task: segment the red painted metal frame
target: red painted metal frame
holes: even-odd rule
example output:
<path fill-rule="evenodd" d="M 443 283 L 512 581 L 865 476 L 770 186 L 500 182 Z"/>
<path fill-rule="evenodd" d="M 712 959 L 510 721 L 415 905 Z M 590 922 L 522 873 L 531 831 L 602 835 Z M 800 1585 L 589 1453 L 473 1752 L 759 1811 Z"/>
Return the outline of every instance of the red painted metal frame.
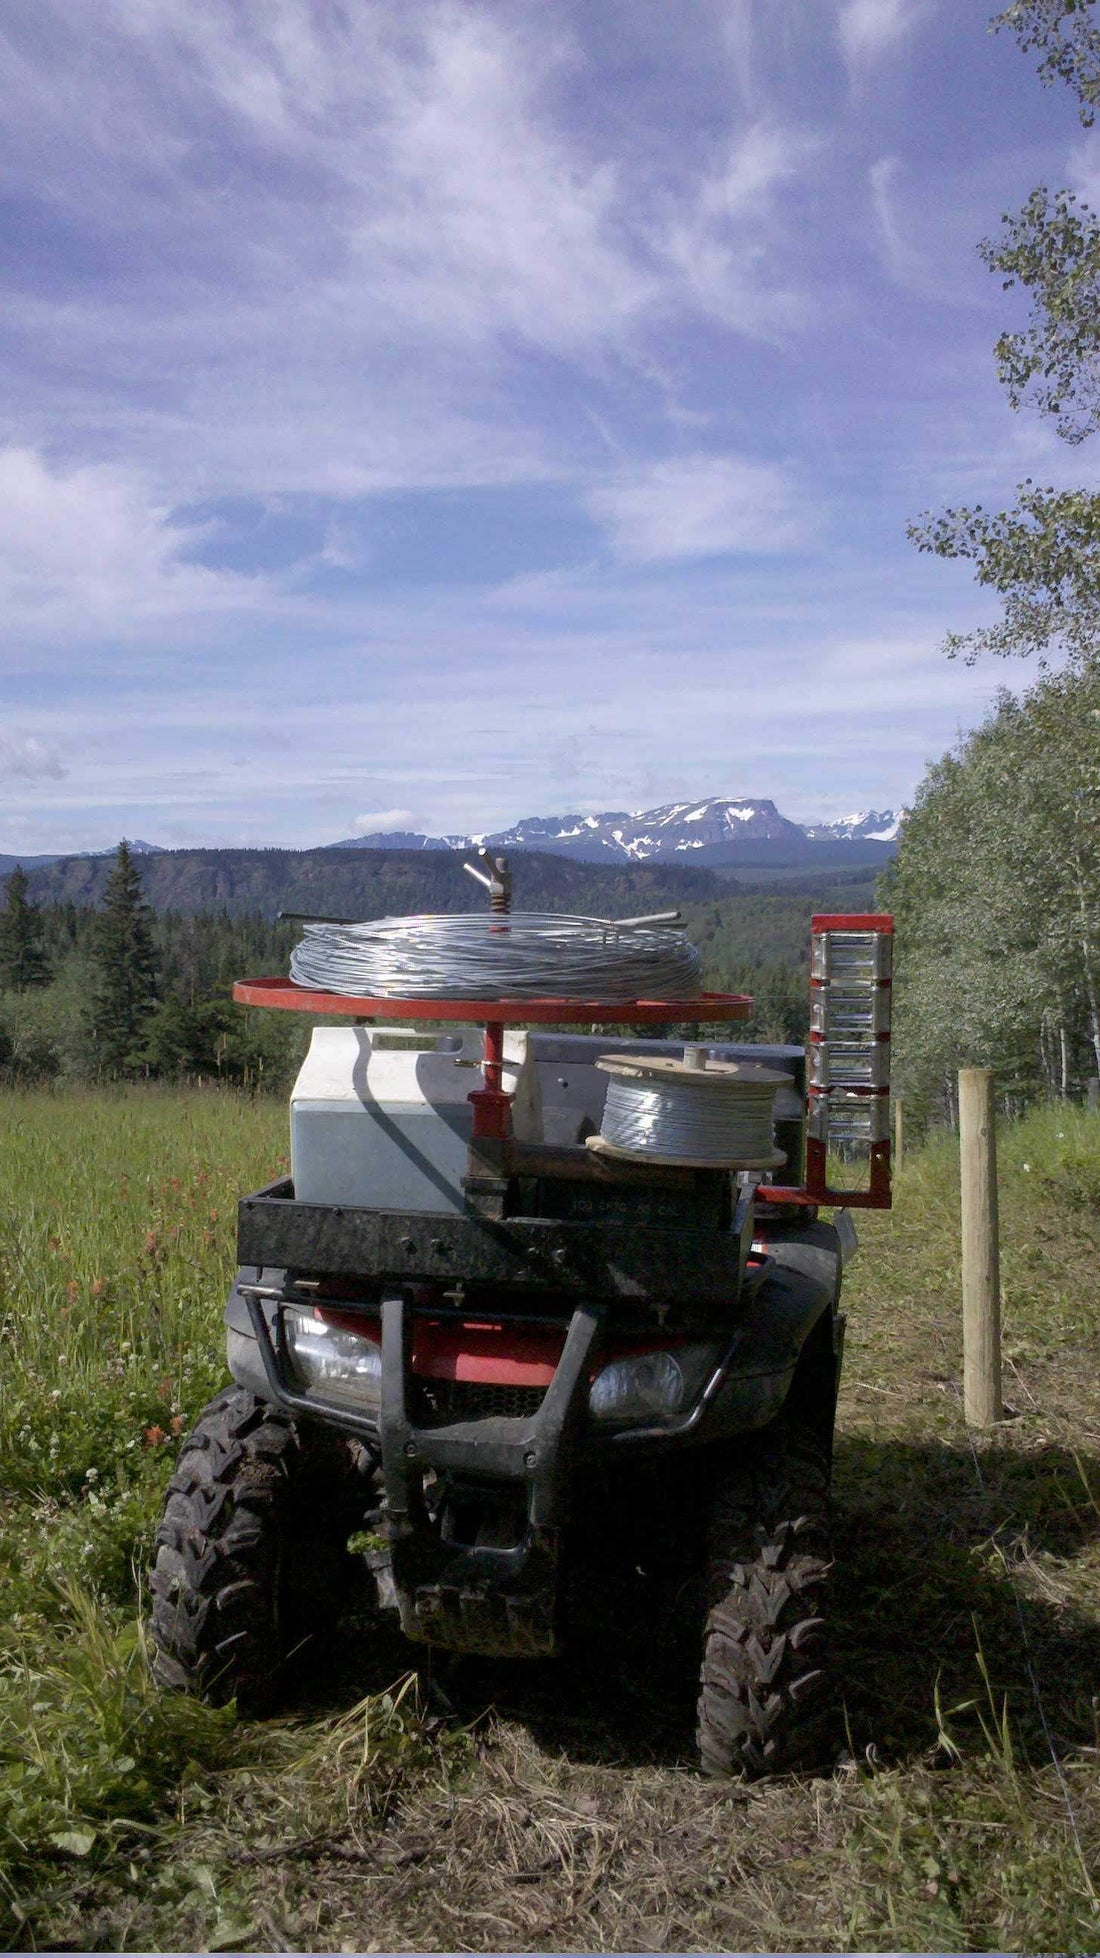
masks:
<path fill-rule="evenodd" d="M 472 1091 L 467 1098 L 473 1107 L 472 1140 L 484 1139 L 506 1141 L 511 1133 L 511 1098 L 503 1087 L 503 1052 L 505 1027 L 502 1021 L 488 1020 L 484 1027 L 483 1087 Z"/>
<path fill-rule="evenodd" d="M 869 1181 L 866 1190 L 831 1189 L 826 1178 L 826 1147 L 818 1138 L 806 1137 L 806 1179 L 802 1186 L 759 1185 L 759 1197 L 762 1202 L 813 1207 L 828 1205 L 846 1208 L 887 1209 L 892 1205 L 890 1161 L 891 1155 L 889 1140 L 871 1144 Z"/>
<path fill-rule="evenodd" d="M 806 1137 L 806 1182 L 802 1190 L 761 1189 L 761 1198 L 766 1201 L 798 1203 L 816 1206 L 828 1204 L 846 1208 L 889 1209 L 892 1203 L 890 1163 L 891 1153 L 889 1140 L 871 1143 L 868 1187 L 863 1190 L 834 1189 L 829 1186 L 826 1173 L 827 1155 L 825 1146 L 818 1138 Z"/>
<path fill-rule="evenodd" d="M 280 976 L 236 982 L 232 998 L 242 1004 L 329 1015 L 407 1020 L 423 1019 L 504 1024 L 549 1024 L 588 1020 L 604 1024 L 645 1025 L 674 1020 L 742 1020 L 751 1016 L 753 1001 L 748 994 L 704 993 L 681 999 L 644 999 L 611 1002 L 601 999 L 547 996 L 533 999 L 458 1000 L 393 998 L 346 995 L 300 987 Z"/>
<path fill-rule="evenodd" d="M 891 914 L 813 914 L 811 918 L 811 934 L 834 930 L 848 930 L 871 931 L 886 935 L 894 935 L 894 920 Z"/>

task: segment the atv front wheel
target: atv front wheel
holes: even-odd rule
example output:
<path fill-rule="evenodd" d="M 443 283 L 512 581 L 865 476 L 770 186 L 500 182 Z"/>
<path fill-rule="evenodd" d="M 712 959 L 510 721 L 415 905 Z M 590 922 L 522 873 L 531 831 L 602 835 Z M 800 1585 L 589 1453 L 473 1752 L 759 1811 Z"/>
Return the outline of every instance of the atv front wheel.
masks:
<path fill-rule="evenodd" d="M 223 1391 L 206 1408 L 182 1448 L 156 1537 L 158 1552 L 151 1582 L 153 1601 L 149 1625 L 153 1672 L 158 1683 L 221 1703 L 235 1695 L 243 1711 L 260 1714 L 274 1702 L 288 1658 L 324 1617 L 334 1618 L 351 1562 L 346 1553 L 346 1537 L 355 1524 L 346 1504 L 353 1463 L 344 1444 L 327 1435 L 306 1435 L 286 1413 L 236 1386 Z"/>
<path fill-rule="evenodd" d="M 761 1433 L 720 1484 L 712 1508 L 708 1552 L 708 1603 L 698 1709 L 698 1748 L 703 1770 L 718 1776 L 767 1774 L 812 1763 L 818 1741 L 824 1689 L 822 1612 L 829 1568 L 829 1469 L 826 1448 L 806 1429 L 779 1421 Z"/>

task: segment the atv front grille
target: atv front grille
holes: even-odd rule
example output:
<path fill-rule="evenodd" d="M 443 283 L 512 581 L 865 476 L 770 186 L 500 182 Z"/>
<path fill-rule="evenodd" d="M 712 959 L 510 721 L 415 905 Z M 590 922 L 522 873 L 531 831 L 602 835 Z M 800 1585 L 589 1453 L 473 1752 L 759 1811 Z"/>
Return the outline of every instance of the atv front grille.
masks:
<path fill-rule="evenodd" d="M 449 1425 L 458 1422 L 492 1417 L 529 1418 L 538 1412 L 546 1389 L 425 1378 L 421 1376 L 414 1379 L 410 1411 L 414 1424 L 426 1427 Z"/>

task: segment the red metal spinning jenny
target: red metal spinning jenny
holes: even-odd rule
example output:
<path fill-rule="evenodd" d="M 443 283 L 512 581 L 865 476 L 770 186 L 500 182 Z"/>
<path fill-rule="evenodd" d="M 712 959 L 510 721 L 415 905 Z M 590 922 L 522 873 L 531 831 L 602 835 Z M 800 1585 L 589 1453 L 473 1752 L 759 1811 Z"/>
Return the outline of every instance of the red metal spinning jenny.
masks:
<path fill-rule="evenodd" d="M 374 1018 L 450 1020 L 502 1024 L 509 1020 L 539 1024 L 594 1020 L 604 1024 L 647 1025 L 675 1020 L 738 1021 L 751 1016 L 753 1001 L 747 994 L 705 993 L 686 998 L 618 1000 L 553 996 L 533 998 L 443 999 L 354 995 L 304 988 L 285 978 L 273 977 L 236 982 L 232 992 L 237 1003 L 326 1015 Z"/>

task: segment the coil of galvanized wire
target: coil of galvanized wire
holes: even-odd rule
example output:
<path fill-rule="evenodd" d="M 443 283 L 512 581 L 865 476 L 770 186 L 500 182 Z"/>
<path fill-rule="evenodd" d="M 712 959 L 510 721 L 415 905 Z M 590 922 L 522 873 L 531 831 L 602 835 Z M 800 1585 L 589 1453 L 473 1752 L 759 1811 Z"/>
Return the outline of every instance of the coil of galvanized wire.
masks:
<path fill-rule="evenodd" d="M 384 918 L 359 924 L 309 924 L 291 959 L 291 978 L 299 985 L 364 997 L 521 1000 L 551 996 L 610 1002 L 694 996 L 700 985 L 700 955 L 681 933 L 665 928 L 562 915 L 517 911 L 504 920 L 481 912 Z"/>
<path fill-rule="evenodd" d="M 599 1140 L 614 1153 L 716 1167 L 772 1167 L 784 1159 L 773 1143 L 774 1099 L 779 1086 L 792 1078 L 754 1065 L 687 1063 L 659 1058 L 632 1059 L 601 1059 L 598 1065 L 610 1075 Z"/>

